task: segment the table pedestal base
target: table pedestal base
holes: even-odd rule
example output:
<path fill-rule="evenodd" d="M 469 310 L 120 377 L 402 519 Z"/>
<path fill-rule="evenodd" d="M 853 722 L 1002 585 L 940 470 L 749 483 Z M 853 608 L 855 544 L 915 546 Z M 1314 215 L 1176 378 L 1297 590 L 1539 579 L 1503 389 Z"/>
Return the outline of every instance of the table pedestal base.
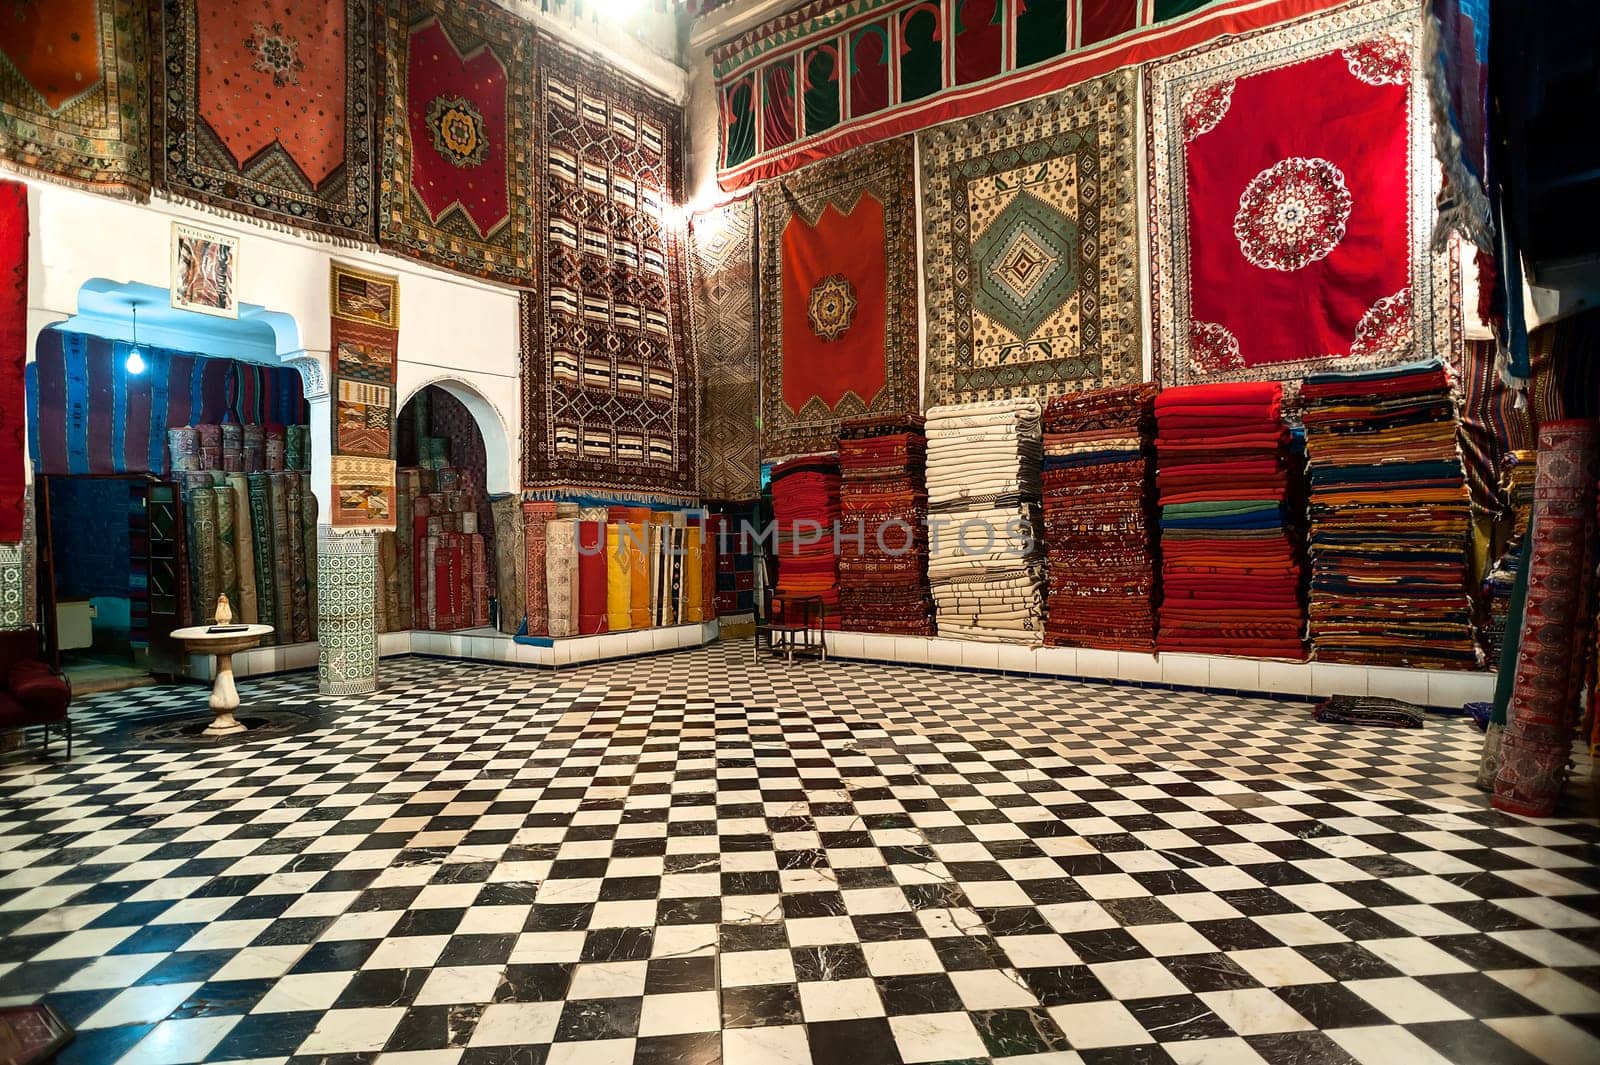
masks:
<path fill-rule="evenodd" d="M 231 653 L 220 653 L 215 656 L 216 662 L 216 674 L 209 704 L 215 715 L 214 722 L 203 731 L 205 736 L 220 736 L 231 735 L 247 731 L 247 727 L 236 719 L 233 712 L 241 703 L 235 684 Z"/>

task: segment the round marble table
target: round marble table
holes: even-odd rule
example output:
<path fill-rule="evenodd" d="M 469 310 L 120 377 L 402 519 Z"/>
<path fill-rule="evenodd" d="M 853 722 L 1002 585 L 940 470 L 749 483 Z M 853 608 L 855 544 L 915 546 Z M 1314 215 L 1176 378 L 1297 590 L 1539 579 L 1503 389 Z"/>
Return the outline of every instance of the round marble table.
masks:
<path fill-rule="evenodd" d="M 203 731 L 206 736 L 225 736 L 247 731 L 247 727 L 236 719 L 233 712 L 240 704 L 233 673 L 232 654 L 255 648 L 265 636 L 274 631 L 271 625 L 254 624 L 241 627 L 239 631 L 219 633 L 208 632 L 208 625 L 176 629 L 170 634 L 188 653 L 213 655 L 215 659 L 215 676 L 209 704 L 215 715 L 214 721 Z"/>

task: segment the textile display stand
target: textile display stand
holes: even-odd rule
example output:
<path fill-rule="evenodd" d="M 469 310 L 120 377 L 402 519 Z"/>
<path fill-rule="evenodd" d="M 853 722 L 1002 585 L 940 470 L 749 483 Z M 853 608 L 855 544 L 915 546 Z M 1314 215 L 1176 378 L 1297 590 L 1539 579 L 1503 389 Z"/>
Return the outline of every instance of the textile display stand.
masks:
<path fill-rule="evenodd" d="M 930 524 L 929 575 L 938 635 L 987 642 L 1041 643 L 1044 626 L 1044 558 L 1041 519 L 1042 412 L 1037 400 L 1028 398 L 932 407 L 926 413 L 928 462 L 927 473 Z"/>
<path fill-rule="evenodd" d="M 1155 384 L 1145 384 L 1092 391 L 1051 399 L 1045 408 L 1042 478 L 1049 583 L 1045 644 L 1151 653 L 1155 650 L 1156 596 L 1153 502 Z"/>
<path fill-rule="evenodd" d="M 840 426 L 840 513 L 844 536 L 838 561 L 842 628 L 847 630 L 909 635 L 932 635 L 932 602 L 927 583 L 927 545 L 926 441 L 923 418 L 916 416 L 846 419 Z"/>

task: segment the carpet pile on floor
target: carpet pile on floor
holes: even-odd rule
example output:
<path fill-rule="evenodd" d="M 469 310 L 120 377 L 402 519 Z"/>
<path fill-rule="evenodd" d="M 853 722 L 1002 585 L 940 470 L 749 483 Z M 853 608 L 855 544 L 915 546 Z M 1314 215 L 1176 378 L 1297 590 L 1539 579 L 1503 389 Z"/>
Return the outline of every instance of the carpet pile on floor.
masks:
<path fill-rule="evenodd" d="M 927 450 L 923 419 L 917 415 L 845 420 L 840 427 L 840 507 L 843 526 L 838 567 L 843 627 L 849 630 L 904 635 L 931 635 L 932 604 L 927 583 L 927 494 L 925 481 Z"/>
<path fill-rule="evenodd" d="M 1035 399 L 1019 399 L 934 407 L 926 412 L 930 528 L 929 579 L 935 604 L 938 635 L 964 639 L 1037 645 L 1043 636 L 1044 564 L 1041 513 L 1042 410 Z"/>
<path fill-rule="evenodd" d="M 1153 501 L 1155 384 L 1140 384 L 1052 398 L 1045 408 L 1042 469 L 1043 510 L 1049 581 L 1045 643 L 1151 653 L 1155 648 L 1155 556 Z"/>
<path fill-rule="evenodd" d="M 1473 606 L 1467 590 L 1470 502 L 1457 435 L 1458 419 L 1448 370 L 1440 360 L 1429 360 L 1375 371 L 1311 374 L 1302 384 L 1309 477 L 1308 497 L 1310 582 L 1309 633 L 1318 661 L 1411 667 L 1471 669 L 1480 661 L 1473 631 Z"/>
<path fill-rule="evenodd" d="M 1236 655 L 1304 660 L 1301 553 L 1297 533 L 1288 522 L 1290 487 L 1288 435 L 1281 416 L 1282 387 L 1276 382 L 1197 385 L 1163 390 L 1156 398 L 1159 502 L 1161 506 L 1162 595 L 1157 646 L 1161 651 Z"/>

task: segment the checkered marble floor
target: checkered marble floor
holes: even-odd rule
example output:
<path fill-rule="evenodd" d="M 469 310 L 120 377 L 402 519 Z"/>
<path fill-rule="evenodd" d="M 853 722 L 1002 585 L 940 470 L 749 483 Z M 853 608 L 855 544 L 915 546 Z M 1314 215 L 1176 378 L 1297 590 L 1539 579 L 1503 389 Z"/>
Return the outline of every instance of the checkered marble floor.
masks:
<path fill-rule="evenodd" d="M 1431 719 L 1422 736 L 1314 727 L 1305 704 L 845 663 L 752 663 L 748 643 L 554 673 L 418 660 L 384 663 L 383 691 L 365 698 L 319 698 L 308 675 L 241 683 L 247 706 L 311 712 L 309 730 L 215 749 L 127 744 L 128 723 L 204 709 L 201 688 L 146 689 L 84 699 L 79 752 L 70 764 L 0 761 L 0 1003 L 47 1001 L 79 1030 L 61 1064 L 221 1062 L 417 1065 L 1029 1063 L 1232 1063 L 1591 1062 L 1600 1059 L 1600 827 L 1583 821 L 1528 822 L 1460 802 L 1453 790 L 1476 756 L 1470 725 Z"/>

